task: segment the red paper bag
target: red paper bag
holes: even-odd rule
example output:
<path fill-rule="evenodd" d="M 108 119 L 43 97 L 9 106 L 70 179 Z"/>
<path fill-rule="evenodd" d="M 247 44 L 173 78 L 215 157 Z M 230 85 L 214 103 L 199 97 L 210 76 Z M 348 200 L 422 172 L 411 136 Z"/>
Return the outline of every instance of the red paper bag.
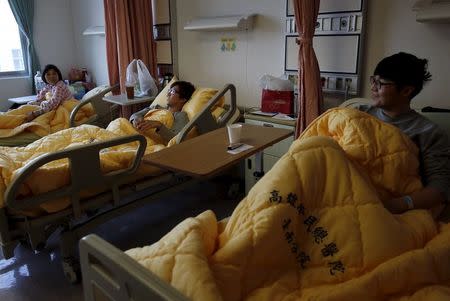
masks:
<path fill-rule="evenodd" d="M 262 90 L 261 109 L 262 112 L 275 112 L 287 114 L 293 114 L 294 108 L 294 91 L 277 91 L 264 89 Z"/>

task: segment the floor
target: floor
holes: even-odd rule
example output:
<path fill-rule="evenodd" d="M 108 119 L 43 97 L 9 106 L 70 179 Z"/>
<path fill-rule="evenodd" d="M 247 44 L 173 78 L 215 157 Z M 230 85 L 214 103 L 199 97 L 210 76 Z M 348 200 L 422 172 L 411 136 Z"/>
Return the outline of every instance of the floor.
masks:
<path fill-rule="evenodd" d="M 201 183 L 182 192 L 154 203 L 149 204 L 115 220 L 104 224 L 97 229 L 95 233 L 119 248 L 123 250 L 138 246 L 146 245 L 156 241 L 187 217 L 194 216 L 208 209 L 212 209 L 220 219 L 230 215 L 240 199 L 230 200 L 227 196 L 227 185 L 222 181 L 217 180 L 205 183 Z M 58 240 L 58 234 L 56 233 L 50 239 L 45 249 L 35 254 L 30 250 L 22 246 L 18 246 L 15 251 L 15 257 L 8 260 L 0 259 L 0 300 L 16 301 L 31 300 L 44 300 L 49 301 L 58 300 L 83 300 L 82 284 L 70 284 L 64 276 L 59 259 Z"/>

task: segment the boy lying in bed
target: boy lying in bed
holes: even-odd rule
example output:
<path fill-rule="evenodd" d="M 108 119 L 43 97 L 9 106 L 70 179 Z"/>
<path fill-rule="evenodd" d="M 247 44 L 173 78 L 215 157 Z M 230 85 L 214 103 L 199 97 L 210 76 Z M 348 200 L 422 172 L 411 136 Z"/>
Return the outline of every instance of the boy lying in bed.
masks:
<path fill-rule="evenodd" d="M 156 129 L 156 131 L 163 139 L 166 143 L 172 139 L 189 121 L 187 113 L 182 111 L 184 105 L 191 97 L 195 90 L 195 88 L 191 83 L 184 81 L 177 81 L 172 84 L 168 92 L 167 110 L 168 110 L 173 114 L 174 122 L 171 128 L 168 128 L 160 122 L 155 120 L 144 120 L 144 115 L 152 109 L 159 108 L 159 106 L 152 107 L 151 106 L 135 113 L 130 117 L 130 121 L 137 130 L 141 132 L 145 132 L 149 129 Z"/>
<path fill-rule="evenodd" d="M 411 100 L 423 89 L 423 84 L 431 79 L 431 75 L 427 70 L 427 60 L 418 58 L 411 54 L 401 52 L 382 59 L 375 68 L 374 75 L 370 77 L 371 93 L 373 105 L 361 105 L 359 109 L 368 113 L 383 121 L 395 126 L 412 139 L 419 149 L 420 155 L 420 171 L 424 188 L 411 194 L 385 202 L 385 207 L 394 213 L 400 213 L 415 208 L 429 209 L 444 203 L 448 201 L 448 197 L 450 182 L 450 153 L 449 138 L 444 130 L 411 108 Z"/>

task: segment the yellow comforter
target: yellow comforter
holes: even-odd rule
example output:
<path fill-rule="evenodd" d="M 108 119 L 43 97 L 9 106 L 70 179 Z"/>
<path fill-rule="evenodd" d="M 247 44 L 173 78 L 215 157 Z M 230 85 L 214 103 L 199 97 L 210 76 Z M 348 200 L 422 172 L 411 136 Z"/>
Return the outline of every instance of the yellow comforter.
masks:
<path fill-rule="evenodd" d="M 28 131 L 36 134 L 42 137 L 69 127 L 70 117 L 71 112 L 79 102 L 79 100 L 71 99 L 65 101 L 56 109 L 41 115 L 30 122 L 24 123 L 25 118 L 29 112 L 39 109 L 39 106 L 33 105 L 24 105 L 16 109 L 5 112 L 0 112 L 0 138 L 14 136 L 24 131 Z M 93 115 L 94 111 L 92 106 L 89 104 L 82 107 L 77 113 L 75 121 L 79 123 L 83 122 Z"/>
<path fill-rule="evenodd" d="M 99 141 L 104 141 L 123 136 L 133 135 L 138 133 L 127 119 L 120 118 L 111 122 L 106 129 L 90 125 L 83 125 L 73 128 L 66 129 L 44 137 L 24 147 L 0 147 L 0 207 L 4 207 L 4 193 L 14 177 L 27 163 L 44 154 Z M 70 180 L 68 161 L 64 159 L 51 162 L 36 170 L 25 182 L 20 191 L 20 196 L 28 196 L 50 191 L 68 184 Z M 102 171 L 107 172 L 123 169 L 130 165 L 136 153 L 137 143 L 131 143 L 109 148 L 101 152 L 100 156 Z M 161 121 L 165 125 L 170 128 L 173 122 L 173 115 L 165 110 L 154 110 L 145 115 L 146 119 Z M 69 206 L 69 199 L 46 202 L 39 207 L 47 212 L 56 212 Z M 150 136 L 147 139 L 146 154 L 159 150 L 165 147 Z M 156 168 L 149 168 L 142 172 L 154 171 Z M 28 214 L 39 214 L 39 212 L 28 212 Z"/>
<path fill-rule="evenodd" d="M 450 224 L 437 225 L 428 211 L 415 210 L 394 216 L 383 207 L 382 199 L 410 193 L 422 187 L 418 175 L 417 149 L 411 141 L 392 126 L 385 124 L 366 114 L 350 109 L 332 109 L 314 121 L 299 139 L 292 144 L 288 152 L 277 163 L 253 188 L 235 210 L 226 225 L 218 222 L 210 210 L 196 217 L 185 220 L 154 245 L 127 251 L 129 255 L 194 300 L 450 300 Z"/>

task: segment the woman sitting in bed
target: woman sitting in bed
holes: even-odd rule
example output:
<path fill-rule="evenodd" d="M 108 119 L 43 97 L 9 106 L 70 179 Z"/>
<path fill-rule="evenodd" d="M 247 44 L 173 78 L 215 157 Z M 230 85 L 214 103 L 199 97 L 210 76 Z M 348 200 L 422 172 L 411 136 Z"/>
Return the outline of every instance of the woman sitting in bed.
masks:
<path fill-rule="evenodd" d="M 46 84 L 45 86 L 39 93 L 36 100 L 27 103 L 33 105 L 38 105 L 41 107 L 39 109 L 28 113 L 28 114 L 24 122 L 28 122 L 45 113 L 56 109 L 63 101 L 68 100 L 72 98 L 72 94 L 67 86 L 62 79 L 62 75 L 59 69 L 55 65 L 49 64 L 44 68 L 43 75 L 43 80 Z"/>

